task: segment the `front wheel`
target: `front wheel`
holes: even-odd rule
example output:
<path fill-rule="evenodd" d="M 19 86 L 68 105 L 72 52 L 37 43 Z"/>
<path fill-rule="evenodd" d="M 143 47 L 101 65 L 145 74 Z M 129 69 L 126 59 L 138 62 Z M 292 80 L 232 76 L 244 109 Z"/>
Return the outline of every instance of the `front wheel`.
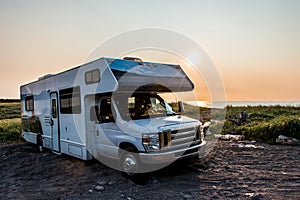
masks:
<path fill-rule="evenodd" d="M 134 181 L 138 181 L 142 177 L 141 170 L 141 163 L 136 149 L 129 147 L 130 148 L 126 148 L 123 150 L 122 151 L 120 159 L 120 168 L 122 171 L 122 175 L 126 178 L 128 178 Z"/>

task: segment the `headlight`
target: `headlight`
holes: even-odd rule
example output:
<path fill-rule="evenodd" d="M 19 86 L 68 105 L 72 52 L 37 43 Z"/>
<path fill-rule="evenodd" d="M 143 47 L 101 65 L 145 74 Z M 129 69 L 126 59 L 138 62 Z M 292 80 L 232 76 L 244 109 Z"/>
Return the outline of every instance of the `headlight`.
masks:
<path fill-rule="evenodd" d="M 144 146 L 147 151 L 155 151 L 159 150 L 159 135 L 157 134 L 143 134 L 143 136 L 142 141 Z"/>

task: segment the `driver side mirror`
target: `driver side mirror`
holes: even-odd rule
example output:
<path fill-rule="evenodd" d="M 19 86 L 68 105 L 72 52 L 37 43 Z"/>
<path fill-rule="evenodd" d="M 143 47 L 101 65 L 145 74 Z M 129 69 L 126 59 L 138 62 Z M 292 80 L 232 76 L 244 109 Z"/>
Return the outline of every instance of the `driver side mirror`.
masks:
<path fill-rule="evenodd" d="M 178 101 L 178 103 L 179 113 L 182 114 L 184 113 L 184 105 L 182 101 Z"/>

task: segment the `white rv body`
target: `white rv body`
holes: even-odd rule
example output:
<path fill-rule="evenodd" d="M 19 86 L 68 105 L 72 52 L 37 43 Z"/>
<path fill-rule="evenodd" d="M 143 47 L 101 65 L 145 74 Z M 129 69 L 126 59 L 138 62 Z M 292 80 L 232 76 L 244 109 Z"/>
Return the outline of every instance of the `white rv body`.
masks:
<path fill-rule="evenodd" d="M 59 91 L 69 88 L 80 87 L 80 90 L 86 94 L 102 93 L 115 90 L 117 86 L 115 78 L 107 70 L 107 62 L 103 59 L 97 60 L 56 75 L 50 76 L 29 84 L 21 86 L 22 118 L 22 124 L 24 128 L 27 119 L 29 124 L 31 120 L 37 120 L 37 116 L 41 124 L 42 132 L 43 146 L 51 149 L 57 153 L 64 153 L 86 160 L 90 158 L 86 150 L 86 137 L 84 107 L 84 95 L 80 95 L 81 106 L 81 110 L 80 114 L 59 114 L 58 110 L 57 115 L 56 124 L 54 121 L 54 126 L 51 126 L 51 120 L 56 120 L 52 118 L 51 99 L 56 99 L 57 109 L 59 105 Z M 100 88 L 93 84 L 85 85 L 84 79 L 76 76 L 80 74 L 83 75 L 88 71 L 96 69 L 101 73 Z M 33 143 L 37 143 L 37 132 L 27 131 L 23 128 L 22 133 L 23 137 L 28 141 Z M 34 111 L 27 111 L 25 101 L 25 97 L 32 96 L 34 100 Z"/>
<path fill-rule="evenodd" d="M 101 156 L 118 159 L 120 155 L 120 149 L 130 146 L 136 149 L 143 163 L 155 163 L 160 162 L 163 155 L 166 160 L 197 154 L 199 150 L 205 143 L 199 132 L 201 123 L 197 120 L 182 116 L 169 114 L 167 103 L 156 94 L 163 92 L 193 91 L 193 84 L 179 66 L 130 60 L 101 58 L 94 61 L 54 75 L 47 75 L 34 82 L 20 86 L 22 109 L 22 135 L 26 141 L 37 144 L 49 149 L 58 154 L 67 154 L 81 159 L 87 160 Z M 134 118 L 128 110 L 133 99 L 136 106 L 144 97 L 150 103 L 155 101 L 164 107 L 165 111 L 163 116 L 154 115 L 143 118 Z M 157 144 L 145 143 L 145 137 L 152 141 L 152 134 L 157 138 Z M 124 100 L 127 114 L 121 112 Z M 98 117 L 99 113 L 104 113 L 109 108 L 108 114 Z"/>

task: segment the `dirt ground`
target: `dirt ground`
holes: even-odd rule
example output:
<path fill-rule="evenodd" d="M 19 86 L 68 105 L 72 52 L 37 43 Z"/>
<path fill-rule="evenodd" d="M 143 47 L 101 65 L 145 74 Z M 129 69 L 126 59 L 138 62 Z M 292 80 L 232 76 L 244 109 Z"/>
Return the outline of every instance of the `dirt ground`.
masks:
<path fill-rule="evenodd" d="M 258 144 L 254 146 L 241 145 L 226 141 L 218 141 L 212 151 L 204 158 L 189 165 L 179 162 L 163 170 L 146 175 L 143 184 L 136 184 L 122 177 L 121 173 L 98 162 L 86 162 L 64 155 L 59 156 L 48 151 L 42 153 L 38 152 L 35 146 L 27 143 L 5 144 L 0 144 L 0 199 L 128 199 L 248 199 L 297 199 L 300 195 L 300 146 L 294 146 Z"/>

